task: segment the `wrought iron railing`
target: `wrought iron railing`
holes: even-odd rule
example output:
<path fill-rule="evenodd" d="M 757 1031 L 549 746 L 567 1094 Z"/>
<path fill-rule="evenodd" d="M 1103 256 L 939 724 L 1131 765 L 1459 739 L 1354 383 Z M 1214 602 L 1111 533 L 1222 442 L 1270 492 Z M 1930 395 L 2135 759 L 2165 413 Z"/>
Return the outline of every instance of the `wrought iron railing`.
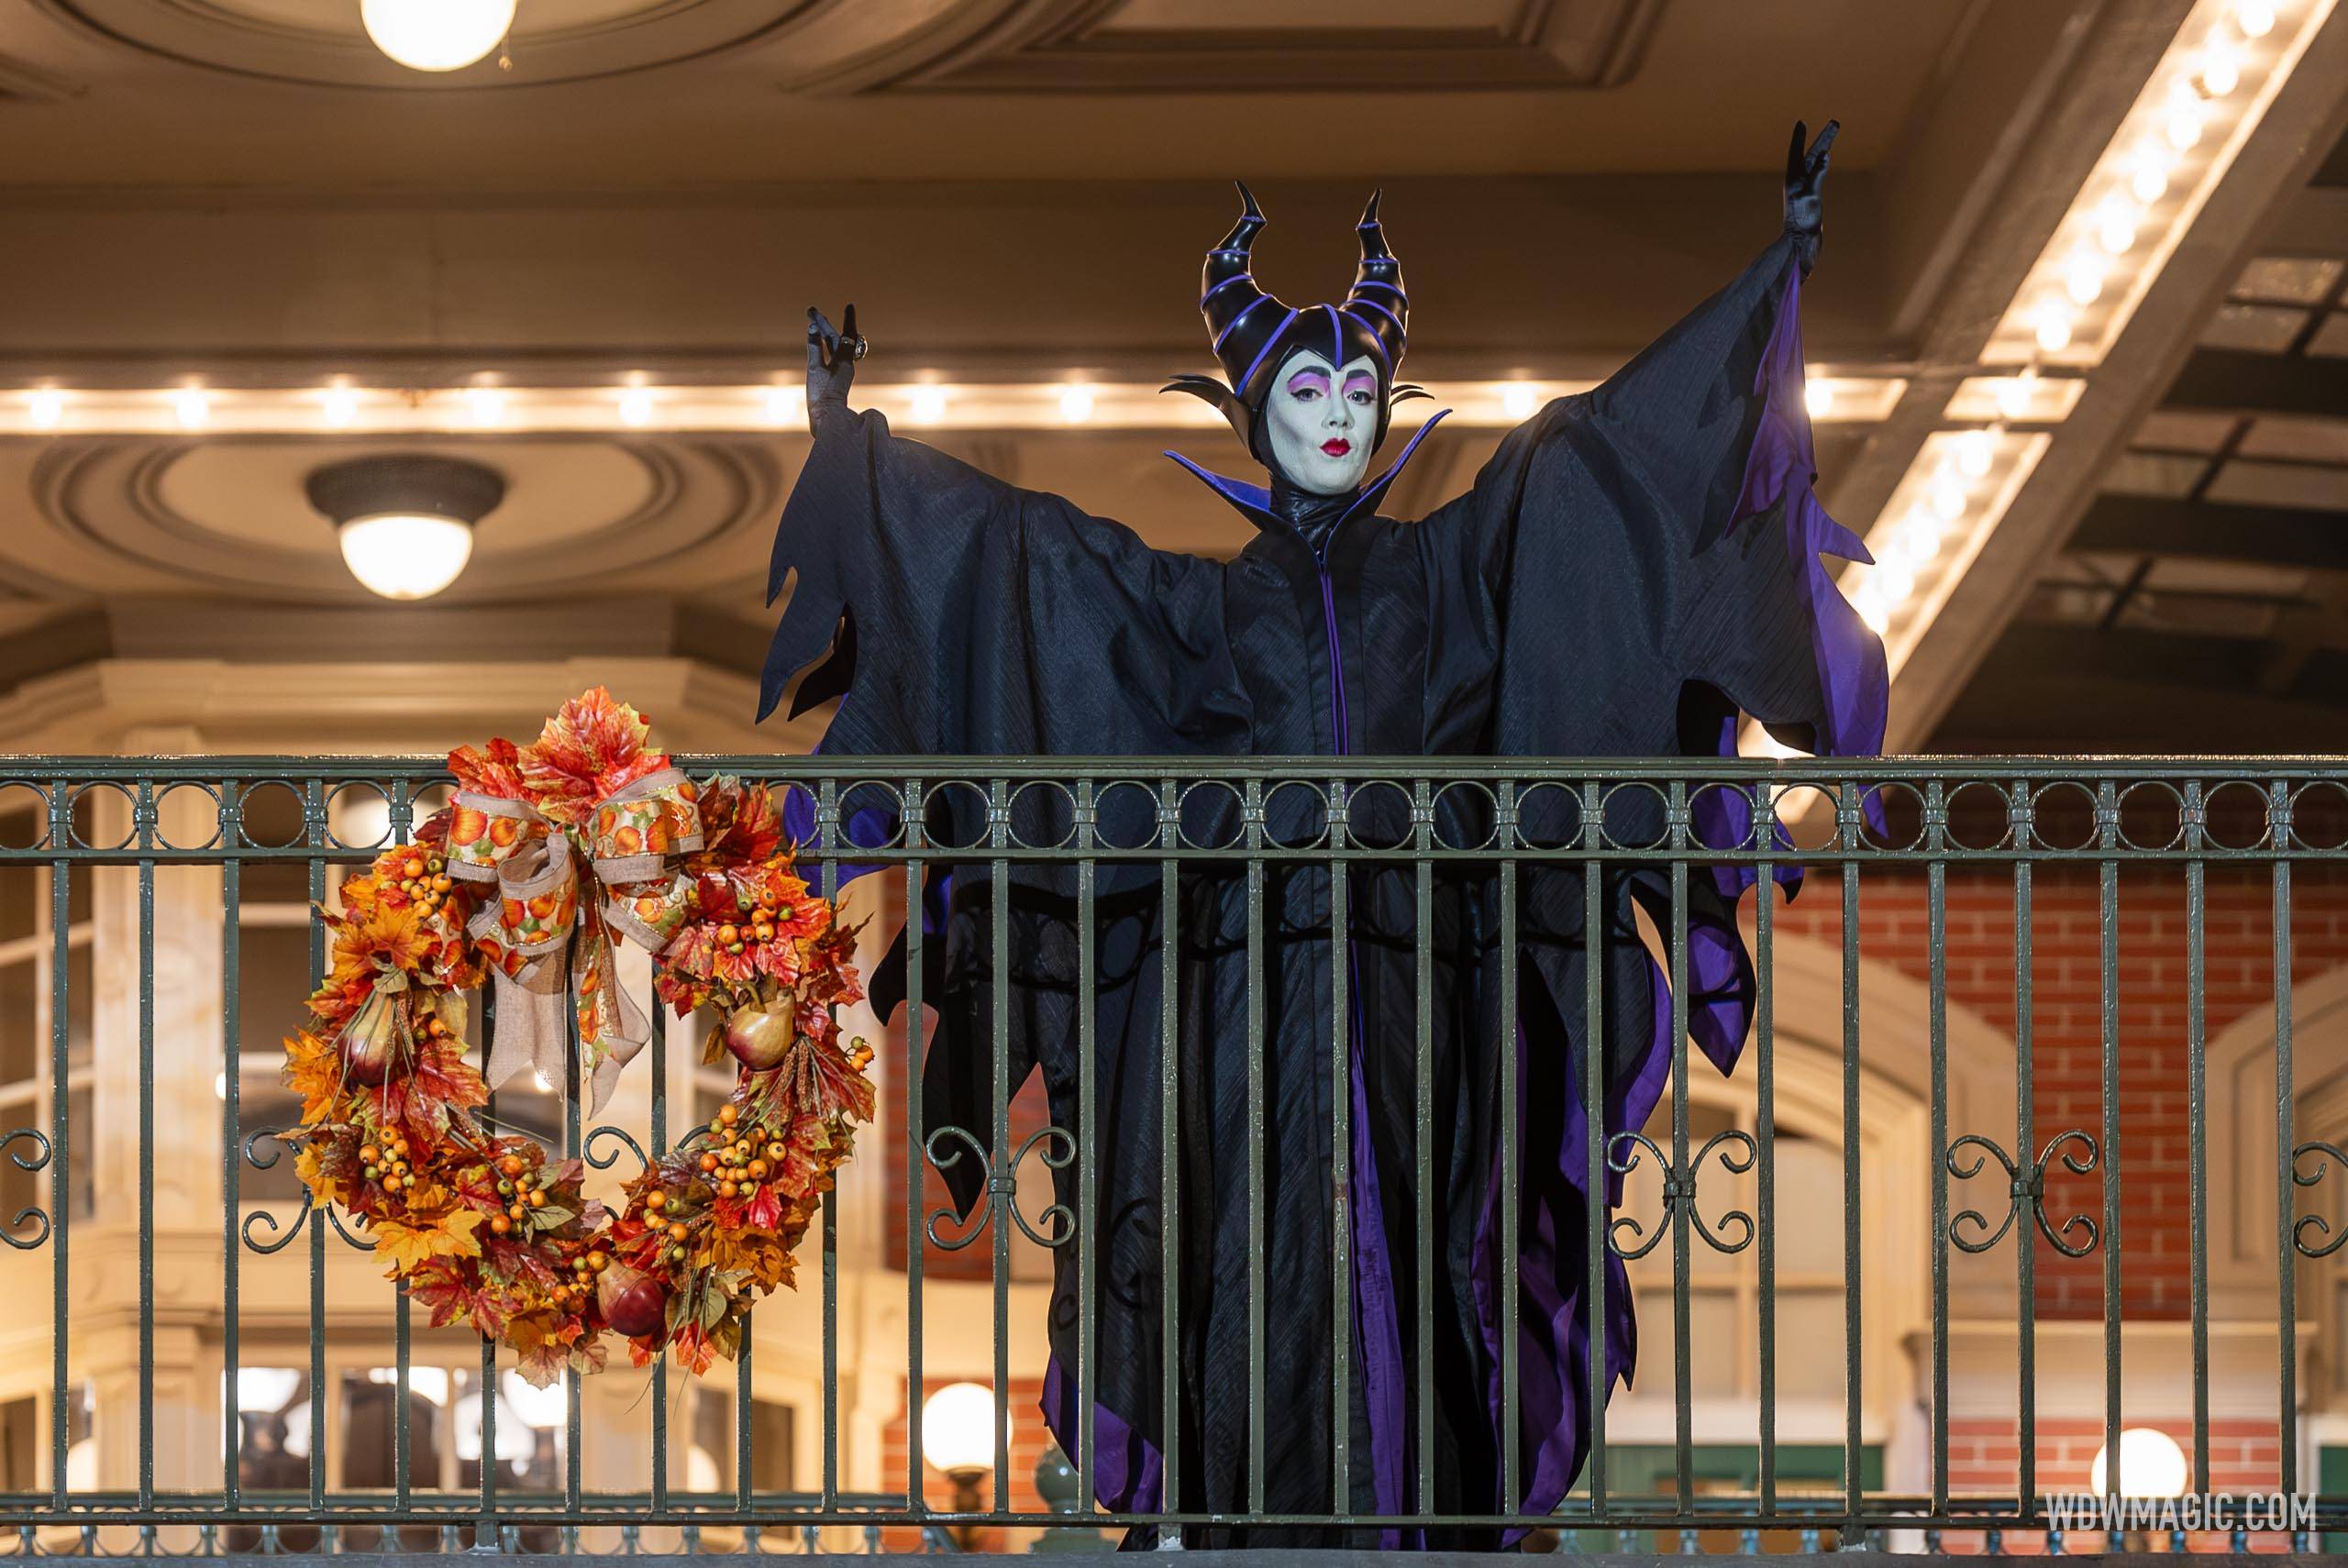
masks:
<path fill-rule="evenodd" d="M 2320 1489 L 2332 1384 L 2337 1217 L 2321 1180 L 2342 1144 L 2294 1066 L 2296 933 L 2348 933 L 2348 766 L 2325 762 L 1983 760 L 1822 764 L 1246 759 L 1201 774 L 1195 762 L 681 758 L 806 789 L 819 825 L 808 875 L 827 892 L 865 867 L 902 910 L 947 866 L 1037 864 L 1154 870 L 1169 910 L 1185 867 L 1235 867 L 1252 891 L 1246 959 L 1260 984 L 1265 867 L 1413 868 L 1422 977 L 1434 875 L 1468 866 L 1498 879 L 1504 1017 L 1517 994 L 1515 890 L 1532 867 L 1578 869 L 1653 875 L 1668 898 L 1653 939 L 1672 979 L 1670 1085 L 1656 1123 L 1589 1150 L 1663 1211 L 1590 1215 L 1588 1289 L 1605 1296 L 1604 1249 L 1641 1264 L 1645 1379 L 1672 1379 L 1627 1438 L 1598 1402 L 1584 1479 L 1553 1515 L 1455 1515 L 1444 1524 L 1541 1529 L 1570 1548 L 1864 1544 L 1930 1546 L 1974 1530 L 1993 1547 L 2056 1524 L 2046 1494 L 2087 1489 L 2070 1459 L 2045 1460 L 2047 1400 L 2077 1417 L 2072 1441 L 2118 1452 L 2132 1412 L 2176 1425 L 2195 1495 L 2310 1496 L 2284 1539 L 2348 1529 L 2348 1494 Z M 0 1347 L 0 1399 L 19 1389 L 38 1414 L 14 1425 L 0 1404 L 0 1522 L 27 1551 L 275 1551 L 342 1546 L 878 1550 L 1188 1523 L 1418 1528 L 1426 1514 L 1111 1514 L 1021 1504 L 1009 1437 L 959 1501 L 923 1467 L 922 1394 L 937 1370 L 924 1301 L 945 1256 L 924 1184 L 969 1148 L 919 1121 L 921 922 L 912 927 L 911 1006 L 884 1055 L 884 1127 L 858 1159 L 897 1164 L 901 1185 L 831 1194 L 800 1278 L 813 1303 L 812 1450 L 760 1471 L 751 1335 L 732 1376 L 731 1443 L 696 1441 L 681 1478 L 670 1384 L 654 1385 L 637 1481 L 593 1484 L 598 1428 L 570 1381 L 547 1464 L 522 1488 L 505 1471 L 494 1354 L 422 1376 L 408 1301 L 382 1287 L 393 1405 L 381 1485 L 350 1485 L 336 1449 L 353 1441 L 328 1370 L 336 1337 L 366 1339 L 338 1251 L 369 1244 L 330 1211 L 247 1193 L 280 1154 L 246 1110 L 256 1014 L 290 1028 L 302 996 L 239 991 L 257 868 L 296 867 L 309 904 L 330 897 L 334 872 L 405 837 L 447 783 L 437 763 L 380 758 L 0 758 L 0 954 L 27 953 L 47 1050 L 6 1152 L 32 1186 L 6 1231 L 20 1299 L 45 1253 L 48 1319 Z M 1091 1124 L 1015 1139 L 1009 1075 L 998 1054 L 984 1209 L 986 1306 L 986 1364 L 1000 1406 L 1027 1367 L 1013 1308 L 1021 1241 L 1088 1257 L 1097 1235 Z M 1728 864 L 1770 876 L 1798 863 L 1813 884 L 1796 935 L 1775 900 L 1745 901 L 1759 999 L 1732 1124 L 1691 1088 L 1687 1021 L 1689 877 Z M 2267 911 L 2270 1035 L 2210 1097 L 2208 916 L 2214 881 L 2235 901 L 2248 880 Z M 1840 1128 L 1827 1214 L 1783 1207 L 1781 1072 L 1793 1026 L 1779 974 L 1791 942 L 1818 955 L 1800 1023 L 1815 1112 Z M 2061 958 L 2067 1007 L 2092 993 L 2093 1088 L 2040 1099 L 2043 883 L 2061 883 L 2066 942 L 2092 928 L 2093 963 Z M 307 1445 L 256 1467 L 241 1404 L 249 1317 L 306 1340 Z M 1731 1258 L 1755 1320 L 1751 1397 L 1707 1393 L 1696 1310 Z M 190 1299 L 187 1209 L 159 1221 L 158 1159 L 217 1164 L 216 1298 Z M 574 1081 L 559 1111 L 563 1148 L 605 1169 L 630 1146 L 666 1147 L 675 1066 L 667 1032 L 655 1033 L 642 1131 L 581 1127 Z M 1808 1482 L 1792 1466 L 1779 1373 L 1839 1320 L 1839 1410 L 1803 1407 L 1800 1446 L 1830 1461 Z M 896 1379 L 901 1452 L 866 1413 L 843 1422 L 843 1290 L 897 1342 L 858 1333 L 854 1377 Z M 1788 1344 L 1779 1259 L 1791 1236 L 1811 1246 L 1840 1222 L 1840 1264 Z M 1862 1138 L 1877 1088 L 1904 1071 L 1920 1080 L 1921 1143 L 1887 1157 Z M 418 1386 L 469 1387 L 478 1411 L 454 1465 L 414 1423 Z M 2128 1329 L 2177 1338 L 2186 1386 L 2147 1398 L 2122 1378 Z M 1079 1172 L 1074 1210 L 1039 1220 L 1020 1208 L 1021 1164 L 1039 1144 Z M 217 1128 L 158 1121 L 159 1066 L 177 1087 L 217 1053 Z M 2185 1071 L 2183 1136 L 2156 1109 L 2139 1156 L 2130 1096 L 2173 1052 Z M 1951 942 L 1951 878 L 1999 903 L 1989 956 Z M 2211 1108 L 2258 1135 L 2255 1168 L 2211 1169 Z M 2122 879 L 2176 884 L 2180 919 L 2132 927 Z M 2002 1485 L 1953 1458 L 1952 1441 L 2010 1427 Z M 1179 1081 L 1164 1060 L 1164 1200 L 1179 1207 Z M 2136 1225 L 2129 1178 L 2185 1195 L 2184 1222 Z M 2152 953 L 2182 985 L 2142 1017 L 2128 967 Z M 2093 1363 L 2040 1366 L 2041 1336 L 2083 1323 Z M 1950 1090 L 1952 1070 L 2013 1094 L 1992 1125 Z M 1996 1402 L 1967 1357 L 2002 1335 L 2013 1348 Z M 1912 1005 L 1878 1025 L 1862 995 L 1898 970 Z M 1182 1496 L 1180 1397 L 1163 1411 L 1168 1496 Z M 1311 1049 L 1346 1073 L 1342 989 Z M 1918 1213 L 1866 1218 L 1893 1174 L 1923 1198 Z M 187 1429 L 218 1361 L 217 1452 Z M 1878 889 L 1918 918 L 1869 934 L 1862 896 Z M 843 1266 L 841 1217 L 894 1239 Z M 1913 1267 L 1922 1294 L 1887 1283 L 1895 1317 L 1870 1316 L 1869 1284 Z M 1882 1377 L 1913 1390 L 1923 1432 L 1868 1389 Z M 1099 1447 L 1090 1420 L 1069 1459 L 1090 1496 Z M 1074 1368 L 1085 1410 L 1100 1369 L 1088 1326 Z M 2255 985 L 2256 961 L 2228 946 L 2226 985 Z M 1522 1455 L 1508 1446 L 1496 1496 L 1520 1496 Z M 1084 924 L 1077 987 L 1091 996 L 1099 959 Z M 1989 1076 L 1966 1053 L 1986 1030 L 2003 1041 Z M 1952 1032 L 1952 950 L 1973 999 Z M 1422 1149 L 1434 1111 L 1422 1074 L 1412 1111 Z M 1252 1007 L 1250 1055 L 1282 1047 Z M 1501 1117 L 1502 1170 L 1516 1169 L 1515 1117 Z M 1749 1448 L 1751 1464 L 1723 1483 L 1706 1467 Z M 1570 1087 L 1596 1114 L 1605 1087 L 1592 1072 Z M 1180 1291 L 1165 1291 L 1168 1345 L 1180 1342 Z M 107 1308 L 126 1312 L 127 1341 L 99 1342 Z M 1517 1344 L 1517 1296 L 1503 1288 L 1504 1346 Z M 2211 1180 L 2227 1187 L 2231 1229 L 2210 1219 Z M 1979 1003 L 2003 960 L 2002 1018 Z M 925 827 L 950 820 L 976 832 L 941 844 Z M 2238 1343 L 2274 1357 L 2246 1382 Z M 1698 1208 L 1699 1186 L 1752 1208 Z M 1264 1354 L 1259 1267 L 1251 1354 Z M 1753 819 L 1733 844 L 1706 823 Z M 1330 1325 L 1342 1377 L 1350 1330 Z M 1261 1446 L 1242 1460 L 1261 1497 Z M 1504 1051 L 1503 1097 L 1524 1092 Z"/>

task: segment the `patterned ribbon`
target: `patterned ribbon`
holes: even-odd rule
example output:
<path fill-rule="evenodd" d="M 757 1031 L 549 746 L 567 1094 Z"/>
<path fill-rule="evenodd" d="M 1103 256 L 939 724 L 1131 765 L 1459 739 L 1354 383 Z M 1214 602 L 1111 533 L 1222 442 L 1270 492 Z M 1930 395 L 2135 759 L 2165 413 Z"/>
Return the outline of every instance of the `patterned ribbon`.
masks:
<path fill-rule="evenodd" d="M 649 1041 L 651 1024 L 618 981 L 615 937 L 626 937 L 657 955 L 687 918 L 690 880 L 673 867 L 672 857 L 699 851 L 703 844 L 695 786 L 672 767 L 640 778 L 598 801 L 584 824 L 566 829 L 522 801 L 467 791 L 456 795 L 447 855 L 451 876 L 496 883 L 496 897 L 483 904 L 467 928 L 492 957 L 496 1010 L 484 1079 L 493 1090 L 527 1066 L 549 1086 L 564 1082 L 567 1049 L 566 997 L 592 1088 L 589 1116 L 601 1111 L 621 1070 Z"/>

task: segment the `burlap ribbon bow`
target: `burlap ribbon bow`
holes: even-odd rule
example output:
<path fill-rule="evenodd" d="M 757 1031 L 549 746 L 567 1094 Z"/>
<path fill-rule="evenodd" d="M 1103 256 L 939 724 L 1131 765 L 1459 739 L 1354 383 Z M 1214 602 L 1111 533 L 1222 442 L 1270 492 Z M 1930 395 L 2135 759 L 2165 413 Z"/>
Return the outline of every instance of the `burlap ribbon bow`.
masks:
<path fill-rule="evenodd" d="M 703 845 L 695 788 L 681 770 L 668 768 L 637 780 L 598 801 L 582 823 L 566 828 L 521 801 L 465 790 L 455 797 L 447 859 L 452 876 L 496 884 L 496 896 L 473 915 L 467 933 L 493 954 L 495 1012 L 484 1079 L 493 1090 L 527 1066 L 548 1086 L 564 1083 L 568 1033 L 563 1007 L 569 999 L 591 1093 L 588 1115 L 601 1111 L 620 1072 L 650 1039 L 650 1022 L 618 981 L 615 936 L 627 937 L 656 955 L 688 917 L 690 883 L 670 861 Z"/>

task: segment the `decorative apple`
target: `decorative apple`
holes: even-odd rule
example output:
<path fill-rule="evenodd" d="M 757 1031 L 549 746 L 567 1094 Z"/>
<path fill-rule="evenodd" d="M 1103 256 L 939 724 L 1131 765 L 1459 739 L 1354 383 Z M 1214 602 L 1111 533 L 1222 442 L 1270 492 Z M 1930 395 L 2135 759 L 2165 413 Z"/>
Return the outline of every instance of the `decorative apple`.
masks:
<path fill-rule="evenodd" d="M 659 1333 L 665 1327 L 669 1288 L 660 1279 L 615 1262 L 596 1280 L 598 1302 L 607 1325 L 620 1333 L 632 1338 Z"/>

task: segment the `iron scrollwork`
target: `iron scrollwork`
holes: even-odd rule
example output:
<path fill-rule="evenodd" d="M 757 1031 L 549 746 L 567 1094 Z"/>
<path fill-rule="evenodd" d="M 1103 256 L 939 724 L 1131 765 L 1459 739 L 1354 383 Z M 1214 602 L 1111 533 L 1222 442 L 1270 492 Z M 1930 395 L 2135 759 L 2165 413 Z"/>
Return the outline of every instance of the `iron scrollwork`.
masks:
<path fill-rule="evenodd" d="M 1945 1159 L 1948 1174 L 1961 1180 L 1977 1176 L 1993 1158 L 2010 1177 L 2010 1206 L 1994 1231 L 1980 1239 L 1968 1241 L 1958 1229 L 1968 1220 L 1985 1231 L 1990 1222 L 1981 1211 L 1969 1209 L 1955 1214 L 1948 1223 L 1947 1241 L 1968 1253 L 1982 1253 L 1993 1248 L 2012 1228 L 2026 1199 L 2033 1220 L 2049 1243 L 2066 1257 L 2086 1257 L 2099 1242 L 2099 1231 L 2094 1220 L 2086 1214 L 2075 1214 L 2063 1223 L 2058 1233 L 2044 1208 L 2044 1181 L 2049 1162 L 2058 1157 L 2063 1165 L 2077 1175 L 2090 1175 L 2097 1167 L 2100 1154 L 2095 1140 L 2087 1132 L 2074 1128 L 2056 1134 L 2043 1147 L 2026 1174 L 1993 1140 L 1968 1133 L 1950 1143 Z M 2075 1243 L 2066 1240 L 2076 1231 L 2084 1231 L 2085 1240 Z M 1980 1151 L 1966 1165 L 1961 1154 L 1968 1149 Z M 2083 1154 L 2065 1147 L 2075 1141 L 2084 1151 Z"/>
<path fill-rule="evenodd" d="M 1724 1171 L 1735 1176 L 1752 1171 L 1757 1160 L 1757 1147 L 1751 1134 L 1733 1127 L 1713 1134 L 1694 1154 L 1684 1173 L 1678 1171 L 1657 1144 L 1638 1132 L 1618 1132 L 1609 1144 L 1608 1165 L 1616 1175 L 1627 1175 L 1638 1163 L 1642 1150 L 1651 1154 L 1663 1171 L 1663 1214 L 1651 1228 L 1643 1231 L 1634 1217 L 1616 1216 L 1609 1226 L 1610 1242 L 1617 1254 L 1629 1261 L 1643 1257 L 1658 1246 L 1676 1211 L 1684 1209 L 1700 1239 L 1718 1253 L 1735 1253 L 1751 1245 L 1756 1234 L 1755 1221 L 1748 1212 L 1735 1209 L 1722 1216 L 1718 1232 L 1706 1221 L 1697 1203 L 1697 1176 L 1717 1149 Z M 1735 1226 L 1734 1241 L 1722 1239 Z"/>
<path fill-rule="evenodd" d="M 986 1185 L 987 1201 L 964 1232 L 954 1236 L 940 1230 L 955 1219 L 950 1208 L 939 1208 L 929 1214 L 924 1230 L 930 1244 L 943 1251 L 959 1251 L 972 1244 L 988 1230 L 998 1209 L 1005 1209 L 1021 1232 L 1037 1245 L 1055 1249 L 1068 1244 L 1075 1235 L 1077 1219 L 1066 1204 L 1054 1202 L 1032 1220 L 1017 1207 L 1017 1171 L 1031 1154 L 1040 1148 L 1042 1163 L 1053 1171 L 1068 1168 L 1077 1158 L 1076 1142 L 1068 1129 L 1049 1124 L 1028 1136 L 1006 1163 L 991 1164 L 980 1139 L 969 1129 L 949 1124 L 931 1131 L 925 1143 L 925 1155 L 933 1168 L 944 1173 L 969 1156 L 990 1170 Z"/>
<path fill-rule="evenodd" d="M 49 1137 L 35 1128 L 19 1128 L 0 1138 L 0 1150 L 6 1150 L 17 1167 L 28 1173 L 42 1170 L 50 1165 L 52 1152 Z M 53 1230 L 49 1213 L 41 1208 L 29 1205 L 10 1217 L 6 1230 L 0 1230 L 0 1241 L 17 1250 L 34 1250 L 47 1242 Z M 38 1232 L 29 1236 L 19 1236 L 16 1230 L 30 1221 L 38 1221 Z M 21 1139 L 31 1141 L 35 1152 L 29 1155 L 12 1147 Z"/>
<path fill-rule="evenodd" d="M 2348 1166 L 2348 1152 L 2329 1141 L 2316 1140 L 2298 1145 L 2291 1153 L 2291 1176 L 2296 1187 L 2311 1187 L 2320 1182 L 2330 1167 L 2330 1161 L 2337 1160 Z M 2311 1258 L 2327 1257 L 2348 1243 L 2348 1228 L 2334 1235 L 2328 1222 L 2320 1213 L 2299 1216 L 2294 1222 L 2292 1231 L 2294 1245 L 2300 1253 Z M 2321 1156 L 2311 1170 L 2302 1170 L 2300 1163 L 2310 1155 Z M 2309 1233 L 2331 1239 L 2311 1244 L 2308 1238 Z"/>

